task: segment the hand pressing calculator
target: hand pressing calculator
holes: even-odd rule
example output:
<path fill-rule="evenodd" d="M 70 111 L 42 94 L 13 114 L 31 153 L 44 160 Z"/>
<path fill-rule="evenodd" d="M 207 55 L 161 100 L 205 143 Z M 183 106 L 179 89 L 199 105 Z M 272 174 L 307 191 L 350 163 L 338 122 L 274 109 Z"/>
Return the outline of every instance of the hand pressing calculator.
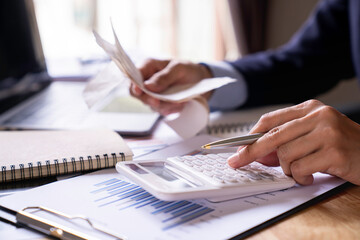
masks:
<path fill-rule="evenodd" d="M 206 198 L 212 201 L 220 201 L 268 192 L 289 188 L 295 185 L 295 181 L 290 177 L 286 176 L 282 171 L 254 162 L 246 166 L 236 169 L 231 168 L 227 163 L 227 158 L 234 153 L 221 153 L 217 154 L 197 155 L 190 156 L 172 157 L 165 160 L 147 160 L 128 162 L 119 162 L 116 166 L 117 171 L 136 183 L 159 199 L 167 201 L 191 199 L 202 198 Z"/>

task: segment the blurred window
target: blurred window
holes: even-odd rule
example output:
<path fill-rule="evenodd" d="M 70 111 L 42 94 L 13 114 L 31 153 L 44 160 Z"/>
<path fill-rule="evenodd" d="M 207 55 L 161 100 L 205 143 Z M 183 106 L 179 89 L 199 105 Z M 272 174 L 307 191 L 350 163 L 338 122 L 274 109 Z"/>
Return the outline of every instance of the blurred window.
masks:
<path fill-rule="evenodd" d="M 172 57 L 185 59 L 194 61 L 213 60 L 220 58 L 217 50 L 220 46 L 216 42 L 217 24 L 215 0 L 109 0 L 34 0 L 38 23 L 45 55 L 47 59 L 77 58 L 85 61 L 105 56 L 101 48 L 97 46 L 92 34 L 93 28 L 97 31 L 106 39 L 113 42 L 110 23 L 111 18 L 122 45 L 129 53 L 134 55 L 140 53 L 149 57 L 159 57 L 163 58 Z"/>

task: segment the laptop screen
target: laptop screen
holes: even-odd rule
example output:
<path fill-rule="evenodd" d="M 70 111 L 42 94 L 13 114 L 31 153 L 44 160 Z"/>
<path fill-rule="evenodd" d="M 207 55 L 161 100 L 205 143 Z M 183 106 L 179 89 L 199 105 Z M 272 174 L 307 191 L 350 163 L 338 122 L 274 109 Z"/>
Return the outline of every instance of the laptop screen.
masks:
<path fill-rule="evenodd" d="M 11 103 L 15 103 L 32 94 L 40 90 L 44 84 L 41 84 L 50 80 L 46 73 L 46 66 L 36 22 L 33 4 L 31 0 L 13 0 L 9 1 L 0 1 L 0 31 L 1 35 L 0 40 L 0 111 Z"/>

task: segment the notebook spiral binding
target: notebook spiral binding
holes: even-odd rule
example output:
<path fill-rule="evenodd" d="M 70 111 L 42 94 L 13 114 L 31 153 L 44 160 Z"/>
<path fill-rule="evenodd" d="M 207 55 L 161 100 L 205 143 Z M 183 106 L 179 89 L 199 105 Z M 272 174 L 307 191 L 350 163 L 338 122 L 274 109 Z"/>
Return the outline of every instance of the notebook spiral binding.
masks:
<path fill-rule="evenodd" d="M 103 154 L 101 158 L 100 155 L 95 155 L 95 157 L 89 156 L 85 157 L 80 157 L 77 159 L 72 156 L 69 160 L 66 158 L 50 160 L 27 163 L 27 166 L 24 164 L 5 166 L 1 166 L 1 182 L 25 180 L 30 179 L 47 177 L 73 173 L 78 172 L 90 171 L 93 170 L 107 168 L 115 166 L 118 161 L 125 161 L 125 154 L 121 152 L 118 154 L 112 152 L 110 157 L 108 154 Z"/>
<path fill-rule="evenodd" d="M 212 135 L 239 134 L 243 133 L 245 134 L 251 130 L 251 129 L 255 124 L 255 122 L 249 122 L 245 123 L 243 122 L 241 123 L 236 123 L 222 124 L 207 126 L 207 128 L 206 130 L 208 134 Z"/>

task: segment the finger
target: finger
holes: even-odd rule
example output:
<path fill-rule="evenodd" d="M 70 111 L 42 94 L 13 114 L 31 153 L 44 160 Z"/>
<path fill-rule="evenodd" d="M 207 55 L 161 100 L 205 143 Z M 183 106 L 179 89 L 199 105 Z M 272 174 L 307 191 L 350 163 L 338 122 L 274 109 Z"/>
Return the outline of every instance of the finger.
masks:
<path fill-rule="evenodd" d="M 276 150 L 274 151 L 269 154 L 263 157 L 256 159 L 256 161 L 267 166 L 279 166 L 279 161 Z M 246 146 L 240 146 L 237 151 L 238 152 L 243 148 Z"/>
<path fill-rule="evenodd" d="M 316 173 L 317 172 L 325 172 L 330 168 L 331 162 L 329 159 L 329 155 L 327 154 L 325 150 L 321 149 L 321 150 L 317 151 L 298 160 L 293 162 L 291 165 L 290 170 L 291 168 L 291 174 L 295 181 L 303 185 L 308 185 L 313 183 L 313 178 L 312 174 Z"/>
<path fill-rule="evenodd" d="M 173 103 L 161 101 L 160 104 L 158 111 L 161 115 L 165 116 L 173 113 L 177 113 L 182 111 L 184 107 L 185 103 Z"/>
<path fill-rule="evenodd" d="M 164 116 L 168 115 L 172 113 L 176 113 L 181 111 L 184 107 L 185 103 L 174 103 L 162 101 L 158 99 L 152 97 L 146 94 L 143 94 L 138 98 L 142 101 L 146 104 L 147 104 L 151 107 L 153 111 L 159 112 L 160 114 Z"/>
<path fill-rule="evenodd" d="M 146 94 L 142 94 L 137 98 L 139 99 L 143 102 L 148 105 L 153 109 L 156 111 L 160 110 L 159 109 L 160 104 L 160 100 L 152 97 Z"/>
<path fill-rule="evenodd" d="M 310 131 L 315 123 L 307 118 L 299 118 L 301 119 L 296 119 L 274 128 L 269 131 L 260 138 L 254 143 L 243 148 L 236 154 L 235 154 L 228 159 L 229 166 L 236 168 L 249 164 L 259 158 L 263 157 L 269 154 L 275 150 L 280 146 L 294 139 L 304 135 Z"/>
<path fill-rule="evenodd" d="M 256 161 L 263 164 L 267 166 L 279 166 L 279 160 L 277 154 L 277 153 L 278 152 L 274 151 L 269 154 L 263 157 L 257 159 Z"/>
<path fill-rule="evenodd" d="M 314 100 L 310 100 L 294 106 L 293 106 L 277 110 L 263 115 L 255 125 L 250 131 L 250 133 L 263 133 L 268 131 L 271 129 L 281 125 L 292 120 L 303 117 L 310 112 L 315 109 L 324 105 L 320 101 Z"/>
<path fill-rule="evenodd" d="M 139 67 L 139 70 L 141 73 L 144 79 L 146 80 L 148 79 L 155 74 L 155 73 L 160 71 L 166 67 L 170 61 L 168 60 L 167 60 L 148 59 Z"/>
<path fill-rule="evenodd" d="M 130 88 L 130 92 L 132 96 L 136 97 L 140 96 L 143 92 L 139 87 L 132 83 L 131 82 Z"/>
<path fill-rule="evenodd" d="M 156 73 L 149 79 L 145 82 L 145 87 L 151 91 L 154 92 L 161 92 L 176 83 L 180 83 L 184 76 L 185 71 L 186 73 L 186 68 L 185 64 L 177 62 L 178 61 L 171 61 L 163 70 Z"/>
<path fill-rule="evenodd" d="M 165 116 L 170 114 L 179 112 L 183 109 L 185 104 L 184 102 L 180 103 L 174 103 L 162 101 L 156 98 L 154 98 L 142 92 L 140 93 L 142 94 L 138 95 L 133 94 L 134 90 L 131 90 L 131 95 L 137 98 L 143 102 L 151 107 L 153 111 L 159 112 L 161 115 Z M 134 86 L 137 88 L 139 87 Z"/>
<path fill-rule="evenodd" d="M 277 156 L 279 160 L 280 165 L 286 175 L 291 175 L 291 171 L 290 167 L 293 162 L 321 149 L 321 142 L 319 138 L 317 132 L 311 131 L 304 135 L 286 143 L 277 148 Z"/>

